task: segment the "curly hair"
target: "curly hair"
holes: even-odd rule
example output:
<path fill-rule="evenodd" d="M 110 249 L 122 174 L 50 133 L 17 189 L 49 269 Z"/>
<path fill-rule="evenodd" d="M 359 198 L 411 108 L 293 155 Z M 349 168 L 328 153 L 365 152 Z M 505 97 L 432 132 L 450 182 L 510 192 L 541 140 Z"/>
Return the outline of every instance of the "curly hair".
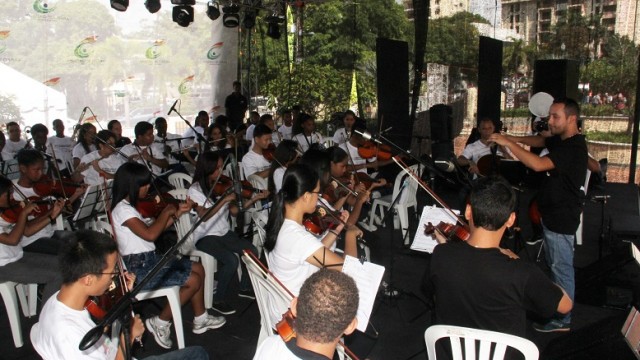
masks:
<path fill-rule="evenodd" d="M 321 269 L 308 278 L 304 283 L 301 288 L 297 303 L 297 313 L 294 325 L 295 332 L 311 341 L 324 344 L 332 342 L 341 337 L 345 330 L 356 316 L 359 302 L 359 293 L 354 280 L 349 276 L 341 272 L 325 269 Z"/>

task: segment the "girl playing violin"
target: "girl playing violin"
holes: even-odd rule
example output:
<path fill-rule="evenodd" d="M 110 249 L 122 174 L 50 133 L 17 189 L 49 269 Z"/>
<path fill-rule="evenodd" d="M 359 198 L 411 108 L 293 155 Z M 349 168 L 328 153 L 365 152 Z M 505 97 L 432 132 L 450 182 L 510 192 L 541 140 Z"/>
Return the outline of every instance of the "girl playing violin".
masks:
<path fill-rule="evenodd" d="M 321 268 L 326 268 L 337 271 L 342 271 L 343 258 L 337 254 L 328 249 L 311 234 L 307 232 L 302 224 L 304 216 L 315 211 L 320 191 L 320 184 L 318 176 L 315 171 L 303 164 L 294 164 L 287 169 L 284 176 L 282 188 L 275 197 L 267 225 L 267 238 L 265 245 L 271 270 L 293 294 L 297 296 L 305 279 Z M 345 254 L 356 257 L 357 253 L 356 239 L 363 234 L 357 227 L 348 227 L 346 235 L 345 248 Z M 328 234 L 336 237 L 337 231 L 341 231 L 344 225 L 340 223 L 334 232 Z M 275 320 L 280 318 L 282 314 L 272 311 L 271 317 Z"/>
<path fill-rule="evenodd" d="M 393 159 L 385 160 L 378 160 L 376 156 L 369 158 L 363 158 L 359 153 L 358 148 L 365 144 L 366 140 L 361 135 L 356 132 L 356 130 L 363 132 L 366 131 L 366 127 L 363 121 L 359 120 L 354 124 L 354 130 L 349 140 L 349 141 L 339 146 L 348 153 L 350 161 L 349 162 L 348 170 L 362 172 L 366 174 L 368 169 L 374 169 L 376 172 L 379 167 L 384 166 L 393 162 Z"/>
<path fill-rule="evenodd" d="M 78 133 L 78 141 L 72 151 L 73 162 L 74 168 L 78 166 L 83 156 L 97 149 L 93 143 L 96 132 L 96 127 L 90 123 L 82 124 Z"/>
<path fill-rule="evenodd" d="M 94 139 L 94 144 L 99 149 L 83 156 L 80 163 L 75 169 L 72 175 L 73 180 L 78 182 L 83 181 L 88 185 L 102 185 L 104 181 L 103 178 L 108 179 L 113 179 L 116 171 L 122 162 L 119 156 L 113 149 L 115 146 L 115 136 L 110 130 L 101 130 Z"/>
<path fill-rule="evenodd" d="M 163 209 L 156 219 L 144 219 L 136 208 L 139 199 L 146 197 L 151 184 L 151 174 L 148 168 L 139 163 L 125 163 L 116 172 L 113 185 L 112 219 L 120 253 L 129 272 L 134 273 L 140 279 L 144 278 L 160 259 L 155 250 L 155 242 L 164 230 L 173 224 L 174 219 L 191 209 L 192 203 L 189 199 L 177 207 L 169 205 Z M 191 303 L 195 316 L 193 322 L 193 332 L 197 334 L 221 327 L 227 321 L 222 317 L 209 315 L 204 306 L 204 270 L 201 264 L 193 263 L 186 258 L 176 259 L 169 263 L 146 285 L 145 290 L 180 285 L 180 304 Z M 146 327 L 153 334 L 156 341 L 163 348 L 171 348 L 170 330 L 171 310 L 167 304 L 158 316 L 145 320 Z"/>
<path fill-rule="evenodd" d="M 210 214 L 193 233 L 197 249 L 213 256 L 223 267 L 218 269 L 216 293 L 214 295 L 212 308 L 223 315 L 233 314 L 235 310 L 225 302 L 227 291 L 237 269 L 239 260 L 236 254 L 242 255 L 244 249 L 250 249 L 254 254 L 258 254 L 257 250 L 249 240 L 240 237 L 231 230 L 228 216 L 237 216 L 239 211 L 236 201 L 236 197 L 230 182 L 225 193 L 214 195 L 223 197 L 217 201 L 210 197 L 214 184 L 221 174 L 222 170 L 223 159 L 218 152 L 205 152 L 199 156 L 192 183 L 188 193 L 196 205 L 196 211 L 199 217 L 203 216 L 209 208 L 215 204 L 215 208 Z M 255 299 L 246 268 L 242 273 L 238 294 L 242 297 Z M 249 209 L 255 202 L 268 197 L 268 191 L 256 193 L 251 199 L 244 200 L 243 207 Z"/>
<path fill-rule="evenodd" d="M 349 141 L 350 137 L 351 137 L 352 131 L 353 126 L 356 121 L 357 117 L 354 112 L 350 110 L 346 110 L 343 117 L 343 123 L 344 127 L 337 129 L 334 134 L 333 139 L 334 145 L 339 146 Z"/>
<path fill-rule="evenodd" d="M 277 193 L 280 189 L 282 185 L 282 181 L 286 168 L 297 161 L 298 157 L 297 143 L 292 140 L 283 140 L 276 148 L 273 154 L 274 161 L 272 161 L 268 179 L 268 190 L 272 193 Z"/>

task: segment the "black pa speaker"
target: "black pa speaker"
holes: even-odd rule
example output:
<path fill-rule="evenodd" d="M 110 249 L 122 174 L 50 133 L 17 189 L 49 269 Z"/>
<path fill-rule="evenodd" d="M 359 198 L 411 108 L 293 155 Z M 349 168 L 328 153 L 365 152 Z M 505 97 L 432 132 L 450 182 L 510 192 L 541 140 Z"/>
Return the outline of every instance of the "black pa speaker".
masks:
<path fill-rule="evenodd" d="M 581 100 L 578 87 L 579 75 L 579 62 L 575 60 L 559 59 L 553 60 L 539 60 L 535 61 L 534 70 L 534 74 L 533 93 L 542 92 L 548 93 L 555 99 L 566 97 L 571 98 L 579 102 Z"/>

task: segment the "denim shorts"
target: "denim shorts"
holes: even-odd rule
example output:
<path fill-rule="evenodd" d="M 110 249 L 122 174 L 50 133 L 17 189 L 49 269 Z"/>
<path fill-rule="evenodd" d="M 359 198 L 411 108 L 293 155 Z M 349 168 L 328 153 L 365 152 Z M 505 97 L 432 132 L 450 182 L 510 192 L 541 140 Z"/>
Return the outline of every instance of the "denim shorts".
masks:
<path fill-rule="evenodd" d="M 173 286 L 181 286 L 185 284 L 191 273 L 192 262 L 187 258 L 170 260 L 142 289 L 147 290 Z M 128 270 L 136 275 L 136 282 L 142 281 L 156 264 L 161 260 L 161 256 L 159 256 L 153 251 L 143 253 L 133 254 L 123 256 L 124 262 Z"/>

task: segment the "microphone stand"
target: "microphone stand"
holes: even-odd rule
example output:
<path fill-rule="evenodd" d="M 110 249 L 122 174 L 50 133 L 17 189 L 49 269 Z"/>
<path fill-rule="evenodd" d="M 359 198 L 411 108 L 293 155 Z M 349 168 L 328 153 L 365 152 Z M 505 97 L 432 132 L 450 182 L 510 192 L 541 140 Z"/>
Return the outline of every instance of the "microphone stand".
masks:
<path fill-rule="evenodd" d="M 133 289 L 125 294 L 107 313 L 103 319 L 92 329 L 87 332 L 79 344 L 79 349 L 83 351 L 94 345 L 100 338 L 103 334 L 103 329 L 122 317 L 127 315 L 135 299 L 135 295 L 139 293 L 149 281 L 151 281 L 155 276 L 167 263 L 175 258 L 181 257 L 179 250 L 189 237 L 202 222 L 207 219 L 212 211 L 224 197 L 226 193 L 219 198 L 219 200 L 212 206 L 197 220 L 186 234 L 174 245 L 166 252 L 160 260 L 151 270 L 146 277 L 141 280 Z M 128 326 L 128 323 L 121 326 Z"/>
<path fill-rule="evenodd" d="M 242 186 L 240 177 L 239 164 L 237 160 L 237 152 L 238 150 L 236 146 L 235 151 L 236 154 L 228 154 L 231 158 L 232 167 L 233 189 L 236 194 L 238 201 L 238 216 L 236 216 L 236 232 L 241 235 L 244 231 L 244 225 L 245 221 L 244 214 L 243 202 L 242 193 Z"/>
<path fill-rule="evenodd" d="M 194 133 L 198 142 L 200 146 L 199 153 L 202 153 L 204 150 L 204 146 L 206 146 L 207 142 L 203 135 L 198 132 L 191 124 L 188 120 L 183 117 L 179 111 L 175 109 L 175 107 L 177 103 L 180 99 L 178 99 L 173 105 L 169 111 L 167 115 L 169 115 L 173 112 L 175 112 L 187 125 Z"/>

